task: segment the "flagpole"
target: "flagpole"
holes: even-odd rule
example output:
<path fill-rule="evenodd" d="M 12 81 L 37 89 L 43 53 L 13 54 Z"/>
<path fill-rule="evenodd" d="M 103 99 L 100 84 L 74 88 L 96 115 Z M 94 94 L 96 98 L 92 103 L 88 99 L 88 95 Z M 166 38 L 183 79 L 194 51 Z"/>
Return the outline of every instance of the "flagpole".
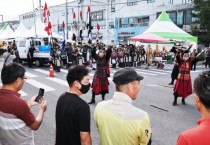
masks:
<path fill-rule="evenodd" d="M 41 0 L 39 0 L 39 5 L 40 17 L 40 18 L 43 23 L 42 15 L 41 2 Z"/>
<path fill-rule="evenodd" d="M 67 0 L 66 1 L 66 37 L 68 40 L 68 5 Z"/>
<path fill-rule="evenodd" d="M 35 38 L 37 38 L 36 28 L 35 15 L 34 0 L 32 0 L 33 7 L 34 19 L 35 31 Z"/>

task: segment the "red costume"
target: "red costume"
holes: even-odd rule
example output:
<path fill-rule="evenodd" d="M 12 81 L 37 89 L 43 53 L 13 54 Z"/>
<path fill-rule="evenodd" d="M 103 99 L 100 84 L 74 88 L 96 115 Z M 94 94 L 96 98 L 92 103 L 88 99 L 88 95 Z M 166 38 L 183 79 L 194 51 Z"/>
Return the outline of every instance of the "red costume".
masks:
<path fill-rule="evenodd" d="M 106 53 L 106 56 L 105 54 L 103 58 L 102 56 L 102 58 L 97 55 L 96 54 L 95 50 L 93 50 L 92 56 L 96 61 L 97 66 L 96 71 L 93 78 L 92 86 L 93 92 L 95 95 L 102 94 L 102 95 L 108 93 L 109 87 L 108 89 L 109 81 L 108 83 L 108 78 L 110 74 L 110 72 L 108 62 L 110 58 L 111 54 L 111 49 L 108 49 Z"/>
<path fill-rule="evenodd" d="M 191 67 L 191 63 L 190 59 L 189 59 L 185 61 L 183 59 L 183 52 L 181 52 L 180 58 L 178 54 L 177 60 L 179 64 L 179 74 L 176 82 L 174 88 L 174 93 L 175 93 L 180 97 L 185 98 L 192 94 L 192 86 L 190 73 Z"/>

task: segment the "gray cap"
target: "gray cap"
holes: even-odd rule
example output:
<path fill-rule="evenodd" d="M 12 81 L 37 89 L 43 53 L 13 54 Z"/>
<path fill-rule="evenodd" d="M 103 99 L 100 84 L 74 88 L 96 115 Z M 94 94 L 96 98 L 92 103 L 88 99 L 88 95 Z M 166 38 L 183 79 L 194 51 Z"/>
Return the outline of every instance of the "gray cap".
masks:
<path fill-rule="evenodd" d="M 137 81 L 143 80 L 144 77 L 140 75 L 138 75 L 136 71 L 134 69 L 130 68 L 123 68 L 119 70 L 114 74 L 113 78 L 113 82 L 118 85 L 122 85 L 127 84 L 130 82 L 134 81 L 135 80 L 139 80 Z"/>

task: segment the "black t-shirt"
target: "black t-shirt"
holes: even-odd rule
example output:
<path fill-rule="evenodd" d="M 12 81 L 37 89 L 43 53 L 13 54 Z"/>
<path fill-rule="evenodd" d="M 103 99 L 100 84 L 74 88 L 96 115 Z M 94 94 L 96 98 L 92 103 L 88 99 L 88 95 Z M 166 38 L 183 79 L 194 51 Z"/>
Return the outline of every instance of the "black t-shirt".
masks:
<path fill-rule="evenodd" d="M 90 109 L 88 104 L 78 96 L 74 94 L 66 92 L 62 94 L 58 100 L 56 108 L 56 145 L 81 145 L 80 136 L 80 131 L 85 132 L 90 132 Z"/>

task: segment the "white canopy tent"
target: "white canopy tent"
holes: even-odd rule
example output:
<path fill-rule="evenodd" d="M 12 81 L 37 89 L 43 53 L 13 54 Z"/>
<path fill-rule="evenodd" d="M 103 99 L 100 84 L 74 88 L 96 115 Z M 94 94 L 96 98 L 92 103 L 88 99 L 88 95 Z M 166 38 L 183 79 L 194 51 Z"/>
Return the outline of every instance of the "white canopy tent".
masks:
<path fill-rule="evenodd" d="M 4 28 L 1 29 L 0 37 L 0 40 L 8 39 L 10 35 L 14 32 L 8 24 L 4 24 L 6 25 L 2 27 Z"/>
<path fill-rule="evenodd" d="M 40 19 L 37 19 L 37 20 L 35 24 L 29 31 L 22 35 L 23 37 L 27 38 L 32 37 L 37 38 L 35 37 L 40 38 L 49 37 L 46 31 L 44 30 L 46 26 L 42 23 Z M 54 32 L 52 32 L 52 37 L 60 39 L 63 39 L 63 37 L 58 34 Z"/>
<path fill-rule="evenodd" d="M 18 27 L 15 31 L 15 32 L 10 35 L 9 38 L 21 38 L 23 35 L 24 34 L 28 32 L 28 28 L 27 30 L 26 27 L 22 24 L 24 23 L 20 23 Z"/>

